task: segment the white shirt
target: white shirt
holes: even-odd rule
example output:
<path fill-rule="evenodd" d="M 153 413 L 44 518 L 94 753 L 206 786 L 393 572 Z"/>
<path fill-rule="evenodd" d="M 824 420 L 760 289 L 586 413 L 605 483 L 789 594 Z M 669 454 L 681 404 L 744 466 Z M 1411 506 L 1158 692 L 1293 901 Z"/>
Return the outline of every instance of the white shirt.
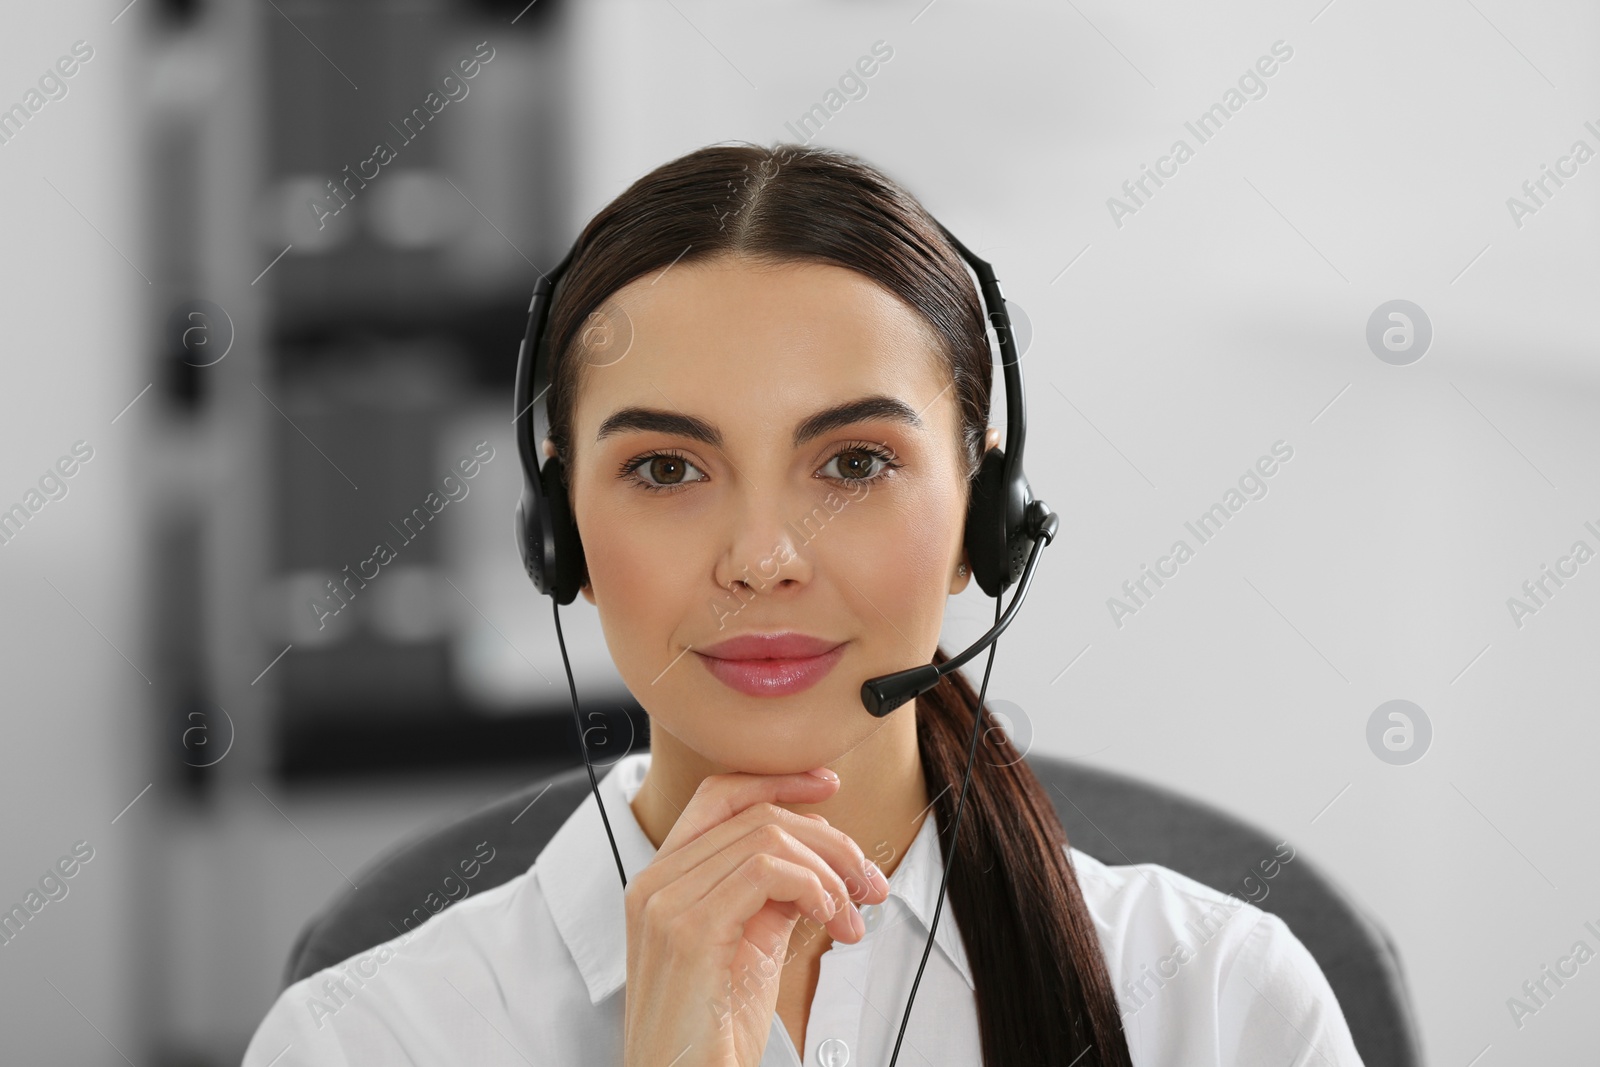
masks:
<path fill-rule="evenodd" d="M 242 1067 L 357 1067 L 398 1064 L 498 1067 L 609 1065 L 621 1063 L 626 955 L 623 889 L 593 794 L 586 796 L 527 871 L 494 888 L 467 897 L 411 931 L 289 986 L 277 999 L 248 1045 Z M 1155 863 L 1111 867 L 1069 846 L 1068 854 L 1099 935 L 1135 1067 L 1362 1067 L 1343 1014 L 1318 964 L 1280 918 Z M 888 900 L 862 909 L 869 933 L 858 944 L 833 943 L 823 955 L 801 1056 L 776 1013 L 760 1067 L 886 1067 L 928 935 L 943 869 L 942 851 L 931 812 L 891 876 Z M 972 978 L 951 904 L 947 897 L 897 1063 L 909 1067 L 982 1064 Z M 630 808 L 651 760 L 648 752 L 624 756 L 598 783 L 630 882 L 657 853 Z"/>

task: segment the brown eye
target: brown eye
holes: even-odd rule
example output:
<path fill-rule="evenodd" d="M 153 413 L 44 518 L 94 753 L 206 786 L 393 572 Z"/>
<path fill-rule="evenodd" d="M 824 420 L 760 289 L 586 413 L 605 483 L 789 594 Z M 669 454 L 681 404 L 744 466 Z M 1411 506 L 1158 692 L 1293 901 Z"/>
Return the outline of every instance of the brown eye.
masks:
<path fill-rule="evenodd" d="M 683 479 L 687 465 L 680 457 L 661 455 L 652 458 L 649 462 L 649 472 L 654 480 L 661 484 L 677 484 Z"/>
<path fill-rule="evenodd" d="M 878 458 L 862 450 L 855 450 L 841 453 L 839 468 L 842 477 L 851 478 L 864 478 L 869 477 L 874 473 L 873 466 Z"/>
<path fill-rule="evenodd" d="M 874 482 L 900 466 L 891 452 L 876 446 L 857 445 L 846 448 L 834 454 L 822 470 L 830 477 L 842 481 Z M 839 474 L 826 473 L 831 468 L 836 468 Z"/>
<path fill-rule="evenodd" d="M 669 492 L 705 479 L 704 475 L 693 478 L 686 477 L 689 471 L 699 471 L 685 456 L 672 452 L 655 452 L 638 457 L 623 464 L 619 472 L 619 476 L 648 491 Z"/>

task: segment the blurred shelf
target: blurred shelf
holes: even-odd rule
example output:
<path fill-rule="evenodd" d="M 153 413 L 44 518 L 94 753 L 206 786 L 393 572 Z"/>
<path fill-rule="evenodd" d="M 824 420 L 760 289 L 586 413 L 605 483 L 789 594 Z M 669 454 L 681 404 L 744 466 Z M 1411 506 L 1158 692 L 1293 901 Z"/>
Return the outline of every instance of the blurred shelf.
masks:
<path fill-rule="evenodd" d="M 464 704 L 436 708 L 425 714 L 391 714 L 381 707 L 356 708 L 299 706 L 278 721 L 276 775 L 288 785 L 417 771 L 435 772 L 466 768 L 575 766 L 583 764 L 570 703 L 530 710 L 527 714 L 488 717 Z M 649 748 L 649 719 L 631 696 L 580 696 L 581 716 L 586 725 L 591 761 L 607 767 L 626 754 Z"/>
<path fill-rule="evenodd" d="M 374 301 L 363 303 L 348 299 L 335 306 L 293 311 L 285 308 L 275 317 L 269 342 L 277 372 L 287 377 L 329 360 L 339 360 L 347 354 L 365 356 L 361 349 L 390 342 L 409 342 L 420 336 L 436 336 L 454 343 L 460 347 L 470 379 L 476 385 L 504 390 L 508 410 L 511 403 L 510 389 L 514 380 L 517 354 L 527 321 L 527 295 L 492 300 Z"/>

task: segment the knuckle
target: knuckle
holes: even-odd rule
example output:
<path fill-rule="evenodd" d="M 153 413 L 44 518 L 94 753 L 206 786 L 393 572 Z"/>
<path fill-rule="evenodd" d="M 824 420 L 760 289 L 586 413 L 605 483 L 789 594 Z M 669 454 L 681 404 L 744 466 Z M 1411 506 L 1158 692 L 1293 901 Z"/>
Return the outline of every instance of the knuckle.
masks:
<path fill-rule="evenodd" d="M 654 893 L 647 897 L 638 908 L 638 913 L 648 927 L 661 928 L 671 923 L 673 917 L 671 913 L 672 903 L 664 893 Z"/>
<path fill-rule="evenodd" d="M 865 853 L 855 839 L 840 831 L 839 835 L 842 843 L 851 857 L 855 869 L 865 875 L 867 869 Z"/>
<path fill-rule="evenodd" d="M 779 858 L 767 852 L 757 852 L 746 859 L 744 866 L 748 869 L 747 873 L 764 880 L 772 877 L 780 870 L 781 862 Z"/>
<path fill-rule="evenodd" d="M 865 863 L 866 857 L 860 846 L 848 833 L 831 826 L 827 826 L 826 831 L 836 846 L 849 856 L 849 861 L 853 869 L 865 876 L 866 870 Z"/>
<path fill-rule="evenodd" d="M 793 852 L 798 844 L 797 839 L 785 828 L 775 823 L 767 823 L 760 830 L 763 846 L 776 851 Z"/>

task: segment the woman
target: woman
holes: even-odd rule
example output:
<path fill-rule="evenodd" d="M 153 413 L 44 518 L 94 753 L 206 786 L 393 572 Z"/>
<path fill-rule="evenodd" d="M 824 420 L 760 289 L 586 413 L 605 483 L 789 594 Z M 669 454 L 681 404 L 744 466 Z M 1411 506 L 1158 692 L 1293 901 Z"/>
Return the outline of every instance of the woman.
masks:
<path fill-rule="evenodd" d="M 587 224 L 552 304 L 547 336 L 557 357 L 545 454 L 560 458 L 587 568 L 582 594 L 597 609 L 617 670 L 651 717 L 651 750 L 618 760 L 599 787 L 628 882 L 622 891 L 592 796 L 575 810 L 529 872 L 460 903 L 345 969 L 331 968 L 284 991 L 252 1041 L 245 1065 L 414 1062 L 711 1065 L 888 1063 L 927 938 L 949 847 L 948 911 L 922 971 L 899 1063 L 1007 1065 L 1360 1064 L 1339 1006 L 1315 962 L 1280 919 L 1154 864 L 1112 868 L 1069 847 L 1050 800 L 1010 741 L 994 730 L 973 774 L 955 842 L 950 835 L 978 699 L 960 673 L 881 719 L 862 710 L 861 680 L 946 657 L 938 642 L 946 599 L 970 582 L 962 539 L 969 481 L 1000 433 L 988 424 L 992 363 L 981 302 L 959 256 L 913 197 L 857 158 L 815 147 L 720 145 L 693 152 L 642 177 Z"/>

